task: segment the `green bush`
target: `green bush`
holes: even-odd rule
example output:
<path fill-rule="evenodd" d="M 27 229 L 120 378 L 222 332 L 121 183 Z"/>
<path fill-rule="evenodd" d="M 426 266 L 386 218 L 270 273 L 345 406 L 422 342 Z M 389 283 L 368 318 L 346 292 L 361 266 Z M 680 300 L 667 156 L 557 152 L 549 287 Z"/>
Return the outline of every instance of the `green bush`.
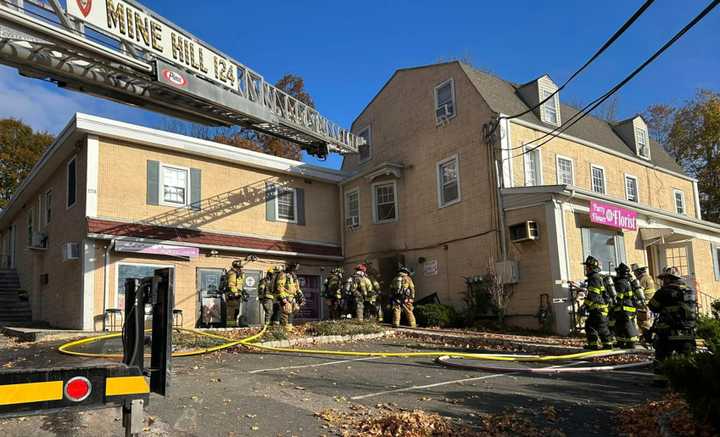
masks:
<path fill-rule="evenodd" d="M 705 341 L 706 346 L 715 353 L 720 353 L 720 319 L 705 317 L 700 317 L 697 324 L 697 336 Z"/>
<path fill-rule="evenodd" d="M 720 432 L 720 355 L 716 353 L 697 353 L 689 356 L 678 356 L 667 359 L 663 364 L 663 368 L 674 390 L 683 394 L 689 405 L 693 414 L 698 421 L 711 424 Z"/>
<path fill-rule="evenodd" d="M 452 327 L 458 325 L 459 316 L 453 307 L 447 305 L 437 304 L 428 304 L 417 306 L 414 310 L 417 322 L 420 326 L 429 327 Z"/>
<path fill-rule="evenodd" d="M 322 321 L 312 324 L 307 328 L 306 333 L 312 336 L 353 335 L 381 333 L 385 328 L 372 321 L 363 321 L 361 322 L 353 320 L 333 320 L 331 321 Z"/>

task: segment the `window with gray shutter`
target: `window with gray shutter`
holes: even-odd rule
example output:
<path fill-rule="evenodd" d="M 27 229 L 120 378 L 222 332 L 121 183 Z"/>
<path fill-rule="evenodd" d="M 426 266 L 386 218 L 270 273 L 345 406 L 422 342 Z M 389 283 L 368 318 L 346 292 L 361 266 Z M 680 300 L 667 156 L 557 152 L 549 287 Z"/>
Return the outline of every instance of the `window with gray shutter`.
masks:
<path fill-rule="evenodd" d="M 201 170 L 194 168 L 190 168 L 190 206 L 192 210 L 199 211 L 202 209 Z"/>
<path fill-rule="evenodd" d="M 147 204 L 152 205 L 159 205 L 159 162 L 157 161 L 147 160 Z"/>

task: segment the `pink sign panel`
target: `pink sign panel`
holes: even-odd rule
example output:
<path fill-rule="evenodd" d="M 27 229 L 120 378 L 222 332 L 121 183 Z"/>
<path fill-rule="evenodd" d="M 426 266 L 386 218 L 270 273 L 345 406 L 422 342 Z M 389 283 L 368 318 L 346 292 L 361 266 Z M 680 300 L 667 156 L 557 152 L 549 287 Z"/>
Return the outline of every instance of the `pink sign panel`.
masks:
<path fill-rule="evenodd" d="M 146 254 L 151 254 L 172 256 L 185 257 L 199 257 L 199 248 L 193 247 L 176 246 L 157 244 L 150 244 L 137 242 L 117 241 L 115 247 L 116 251 L 130 252 Z"/>
<path fill-rule="evenodd" d="M 637 230 L 637 212 L 635 211 L 612 205 L 595 201 L 591 201 L 590 208 L 590 216 L 591 222 L 620 229 L 633 230 Z"/>

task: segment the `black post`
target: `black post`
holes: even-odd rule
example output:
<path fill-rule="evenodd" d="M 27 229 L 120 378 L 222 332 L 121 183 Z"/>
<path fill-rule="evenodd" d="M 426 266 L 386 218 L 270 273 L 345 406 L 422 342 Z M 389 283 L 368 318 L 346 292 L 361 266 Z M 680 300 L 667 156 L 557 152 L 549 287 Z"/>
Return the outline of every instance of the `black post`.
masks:
<path fill-rule="evenodd" d="M 157 269 L 153 278 L 151 295 L 153 308 L 151 365 L 150 386 L 151 391 L 166 397 L 170 380 L 172 343 L 172 313 L 174 302 L 174 281 L 172 268 Z"/>
<path fill-rule="evenodd" d="M 143 293 L 140 288 L 140 279 L 126 279 L 125 286 L 125 319 L 123 327 L 124 338 L 123 351 L 123 363 L 129 366 L 138 367 L 142 373 L 144 369 L 144 298 Z"/>

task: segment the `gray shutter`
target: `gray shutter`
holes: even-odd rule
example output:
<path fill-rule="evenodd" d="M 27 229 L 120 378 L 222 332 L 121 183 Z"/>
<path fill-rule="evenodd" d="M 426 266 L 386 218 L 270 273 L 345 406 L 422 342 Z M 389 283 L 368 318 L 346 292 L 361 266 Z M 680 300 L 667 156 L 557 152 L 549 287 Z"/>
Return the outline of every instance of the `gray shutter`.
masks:
<path fill-rule="evenodd" d="M 304 189 L 298 188 L 296 190 L 297 214 L 298 214 L 297 221 L 297 225 L 306 225 L 305 212 L 305 200 Z"/>
<path fill-rule="evenodd" d="M 627 264 L 626 253 L 624 239 L 624 234 L 619 235 L 615 236 L 615 243 L 616 249 L 618 256 L 618 264 L 623 263 Z"/>
<path fill-rule="evenodd" d="M 713 263 L 714 272 L 716 281 L 720 281 L 720 246 L 716 244 L 711 244 L 711 247 Z"/>
<path fill-rule="evenodd" d="M 582 249 L 583 251 L 583 262 L 591 253 L 590 236 L 590 232 L 589 228 L 581 228 Z"/>
<path fill-rule="evenodd" d="M 147 160 L 147 204 L 154 205 L 159 205 L 159 162 L 155 161 Z"/>
<path fill-rule="evenodd" d="M 266 219 L 269 221 L 277 221 L 276 205 L 275 200 L 277 193 L 275 185 L 270 183 L 266 183 Z"/>
<path fill-rule="evenodd" d="M 201 185 L 201 169 L 191 168 L 190 171 L 190 206 L 192 210 L 196 211 L 200 211 L 202 208 L 201 201 L 202 203 L 201 192 L 202 194 Z"/>

